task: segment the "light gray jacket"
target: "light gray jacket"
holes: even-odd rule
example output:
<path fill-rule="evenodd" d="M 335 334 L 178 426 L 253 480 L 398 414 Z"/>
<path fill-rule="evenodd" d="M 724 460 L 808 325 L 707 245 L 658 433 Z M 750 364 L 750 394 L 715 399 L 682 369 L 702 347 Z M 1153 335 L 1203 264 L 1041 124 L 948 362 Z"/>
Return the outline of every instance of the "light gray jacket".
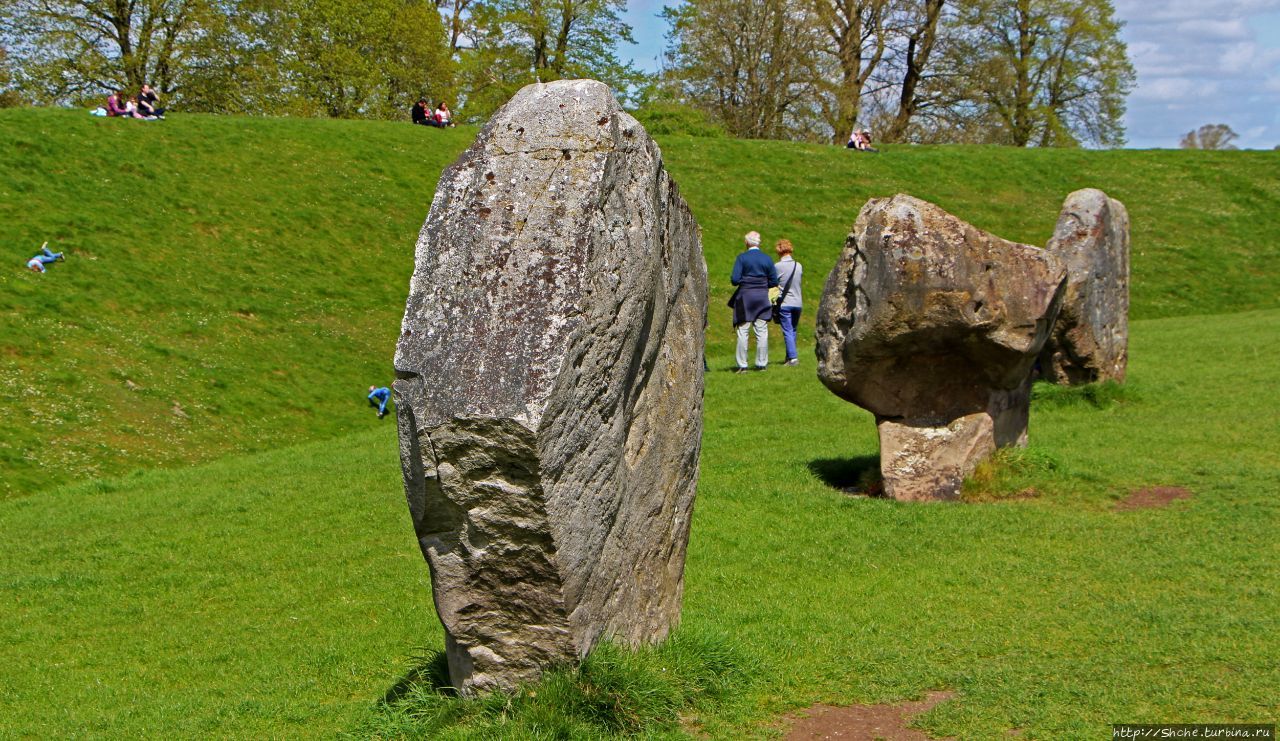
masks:
<path fill-rule="evenodd" d="M 783 297 L 782 306 L 787 307 L 802 307 L 802 296 L 801 287 L 803 271 L 803 267 L 790 256 L 785 256 L 776 264 L 779 280 L 778 285 L 780 289 L 786 287 L 789 279 L 791 283 L 786 295 Z M 794 271 L 794 278 L 790 277 Z"/>

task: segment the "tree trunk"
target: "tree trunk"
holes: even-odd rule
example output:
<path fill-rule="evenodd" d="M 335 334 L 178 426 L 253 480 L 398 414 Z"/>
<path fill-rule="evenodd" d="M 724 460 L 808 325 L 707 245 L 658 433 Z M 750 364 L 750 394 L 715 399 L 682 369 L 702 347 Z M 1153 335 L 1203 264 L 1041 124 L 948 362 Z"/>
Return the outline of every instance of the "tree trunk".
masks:
<path fill-rule="evenodd" d="M 1034 51 L 1037 41 L 1037 32 L 1033 27 L 1029 0 L 1018 0 L 1016 12 L 1017 16 L 1018 48 L 1015 62 L 1016 84 L 1012 126 L 1012 142 L 1015 146 L 1024 147 L 1029 143 L 1033 134 L 1034 124 L 1031 111 L 1034 92 L 1031 79 L 1031 71 Z"/>
<path fill-rule="evenodd" d="M 909 37 L 906 55 L 906 67 L 900 90 L 898 110 L 890 127 L 881 137 L 885 142 L 898 142 L 904 140 L 907 129 L 917 109 L 918 101 L 916 96 L 918 86 L 928 65 L 932 51 L 937 39 L 937 29 L 942 10 L 947 0 L 926 0 L 925 9 L 925 18 Z"/>
<path fill-rule="evenodd" d="M 557 76 L 562 76 L 571 33 L 574 23 L 577 19 L 575 14 L 576 6 L 572 0 L 563 0 L 561 4 L 561 23 L 556 39 L 554 56 L 549 64 Z"/>

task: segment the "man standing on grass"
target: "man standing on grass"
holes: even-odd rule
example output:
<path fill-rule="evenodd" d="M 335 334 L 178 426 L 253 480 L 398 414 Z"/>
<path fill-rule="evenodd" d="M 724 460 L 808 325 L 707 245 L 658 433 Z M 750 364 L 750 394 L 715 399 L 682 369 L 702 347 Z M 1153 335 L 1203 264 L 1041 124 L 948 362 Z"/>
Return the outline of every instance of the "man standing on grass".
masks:
<path fill-rule="evenodd" d="M 759 232 L 751 231 L 744 238 L 746 250 L 737 256 L 731 277 L 731 283 L 737 288 L 730 302 L 733 312 L 733 321 L 737 334 L 736 373 L 747 373 L 749 333 L 754 329 L 756 343 L 755 370 L 765 370 L 768 363 L 768 323 L 772 317 L 772 305 L 769 299 L 769 289 L 779 285 L 778 272 L 772 260 L 759 249 L 761 238 Z"/>
<path fill-rule="evenodd" d="M 368 399 L 370 406 L 377 408 L 377 415 L 379 419 L 383 418 L 386 413 L 386 407 L 390 397 L 390 390 L 386 387 L 380 387 L 370 386 L 369 389 Z"/>

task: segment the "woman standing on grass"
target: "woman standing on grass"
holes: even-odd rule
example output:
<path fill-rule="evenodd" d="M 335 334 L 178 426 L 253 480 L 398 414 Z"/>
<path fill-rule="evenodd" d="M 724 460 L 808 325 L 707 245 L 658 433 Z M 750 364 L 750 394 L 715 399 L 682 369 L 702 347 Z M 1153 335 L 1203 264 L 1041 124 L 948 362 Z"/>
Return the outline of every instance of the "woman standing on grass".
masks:
<path fill-rule="evenodd" d="M 801 282 L 803 270 L 802 265 L 793 259 L 793 245 L 788 239 L 781 239 L 775 244 L 775 249 L 780 258 L 775 267 L 777 271 L 779 282 L 783 292 L 780 297 L 780 321 L 786 349 L 786 358 L 785 365 L 792 366 L 798 365 L 798 357 L 796 343 L 796 332 L 802 309 Z"/>

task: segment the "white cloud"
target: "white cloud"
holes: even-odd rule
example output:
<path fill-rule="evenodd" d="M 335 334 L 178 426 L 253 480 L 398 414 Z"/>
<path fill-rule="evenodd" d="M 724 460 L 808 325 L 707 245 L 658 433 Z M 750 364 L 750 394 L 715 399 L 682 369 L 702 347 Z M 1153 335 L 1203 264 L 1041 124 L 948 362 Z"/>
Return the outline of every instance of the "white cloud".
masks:
<path fill-rule="evenodd" d="M 1211 19 L 1227 17 L 1242 17 L 1262 13 L 1280 11 L 1280 0 L 1117 0 L 1115 6 L 1119 16 L 1133 23 L 1159 23 L 1192 19 Z"/>
<path fill-rule="evenodd" d="M 1137 86 L 1130 98 L 1126 120 L 1130 142 L 1136 146 L 1176 146 L 1180 135 L 1206 123 L 1226 123 L 1242 133 L 1240 146 L 1275 146 L 1267 137 L 1279 122 L 1274 113 L 1280 106 L 1280 48 L 1269 48 L 1258 37 L 1258 29 L 1266 25 L 1260 15 L 1280 13 L 1280 0 L 1168 0 L 1159 3 L 1148 0 L 1116 0 L 1117 16 L 1126 23 L 1123 35 L 1138 74 Z"/>
<path fill-rule="evenodd" d="M 1179 34 L 1189 38 L 1217 41 L 1238 41 L 1251 38 L 1252 35 L 1241 19 L 1218 20 L 1203 18 L 1181 21 L 1176 27 Z"/>
<path fill-rule="evenodd" d="M 1203 80 L 1180 77 L 1169 77 L 1167 78 L 1156 78 L 1139 86 L 1131 95 L 1131 100 L 1161 102 L 1177 102 L 1200 97 L 1216 95 L 1219 91 L 1218 83 L 1208 82 Z"/>

